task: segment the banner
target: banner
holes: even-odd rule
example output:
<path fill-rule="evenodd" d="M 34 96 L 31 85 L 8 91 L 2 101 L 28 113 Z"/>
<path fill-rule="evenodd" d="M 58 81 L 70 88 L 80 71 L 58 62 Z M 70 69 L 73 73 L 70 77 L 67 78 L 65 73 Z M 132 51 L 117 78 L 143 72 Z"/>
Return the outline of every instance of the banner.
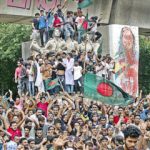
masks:
<path fill-rule="evenodd" d="M 114 58 L 116 63 L 115 66 L 115 70 L 114 83 L 120 87 L 126 92 L 133 96 L 137 96 L 138 94 L 138 74 L 139 54 L 139 40 L 138 27 L 122 25 L 111 25 L 109 26 L 110 46 L 110 55 Z"/>

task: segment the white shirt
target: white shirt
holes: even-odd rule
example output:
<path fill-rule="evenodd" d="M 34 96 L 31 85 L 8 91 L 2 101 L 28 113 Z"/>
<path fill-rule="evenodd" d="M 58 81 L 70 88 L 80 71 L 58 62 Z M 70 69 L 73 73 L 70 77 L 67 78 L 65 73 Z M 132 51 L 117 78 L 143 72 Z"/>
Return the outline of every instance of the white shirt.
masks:
<path fill-rule="evenodd" d="M 97 32 L 97 23 L 93 23 L 92 25 L 93 27 L 91 29 L 92 32 Z"/>
<path fill-rule="evenodd" d="M 102 66 L 96 66 L 95 70 L 96 68 L 96 75 L 102 77 Z M 101 70 L 100 71 L 100 69 L 101 69 Z"/>
<path fill-rule="evenodd" d="M 75 21 L 77 24 L 77 28 L 80 29 L 85 19 L 85 17 L 83 16 L 80 17 L 78 16 Z"/>
<path fill-rule="evenodd" d="M 102 64 L 104 67 L 102 71 L 102 75 L 103 74 L 107 76 L 108 75 L 108 71 L 107 73 L 109 66 L 107 63 L 103 62 L 102 63 Z"/>
<path fill-rule="evenodd" d="M 33 72 L 31 68 L 27 70 L 29 79 L 29 81 L 34 81 Z"/>
<path fill-rule="evenodd" d="M 82 72 L 81 74 L 82 68 L 81 66 L 74 66 L 74 80 L 77 80 L 82 77 Z"/>
<path fill-rule="evenodd" d="M 9 141 L 7 144 L 7 150 L 17 150 L 17 143 L 16 143 L 13 141 Z"/>

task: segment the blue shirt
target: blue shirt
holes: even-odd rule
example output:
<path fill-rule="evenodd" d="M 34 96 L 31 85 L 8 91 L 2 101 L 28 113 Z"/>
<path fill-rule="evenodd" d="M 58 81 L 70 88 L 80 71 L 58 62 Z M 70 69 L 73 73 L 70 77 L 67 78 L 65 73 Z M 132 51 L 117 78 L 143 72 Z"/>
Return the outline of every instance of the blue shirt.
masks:
<path fill-rule="evenodd" d="M 149 110 L 146 109 L 144 110 L 140 113 L 140 118 L 145 121 L 146 120 L 148 116 L 147 115 L 149 111 Z"/>
<path fill-rule="evenodd" d="M 50 27 L 54 27 L 53 26 L 54 15 L 53 14 L 52 15 L 50 11 L 47 18 L 48 22 L 48 26 Z"/>
<path fill-rule="evenodd" d="M 40 16 L 39 21 L 39 29 L 47 28 L 46 27 L 46 17 L 44 16 Z"/>

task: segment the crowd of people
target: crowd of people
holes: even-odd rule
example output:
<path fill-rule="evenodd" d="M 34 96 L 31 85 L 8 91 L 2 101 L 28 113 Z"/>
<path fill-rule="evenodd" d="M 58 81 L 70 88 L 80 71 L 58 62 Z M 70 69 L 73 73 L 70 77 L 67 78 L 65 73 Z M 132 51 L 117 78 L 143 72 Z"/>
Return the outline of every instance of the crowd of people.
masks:
<path fill-rule="evenodd" d="M 36 13 L 35 16 L 35 17 L 32 22 L 32 26 L 35 33 L 36 32 L 40 33 L 41 44 L 42 48 L 48 40 L 53 37 L 53 32 L 55 28 L 59 29 L 61 32 L 61 37 L 66 40 L 68 35 L 69 37 L 70 35 L 71 39 L 74 39 L 78 41 L 78 44 L 80 44 L 83 38 L 83 35 L 85 31 L 90 33 L 93 41 L 96 41 L 102 36 L 100 32 L 98 32 L 97 28 L 100 24 L 100 18 L 99 18 L 96 16 L 91 17 L 89 20 L 88 16 L 88 12 L 86 16 L 85 16 L 80 8 L 77 9 L 77 12 L 69 11 L 67 10 L 66 5 L 66 1 L 63 5 L 63 6 L 60 4 L 57 5 L 57 11 L 55 8 L 51 9 L 47 12 L 43 11 L 45 10 L 40 10 L 40 13 Z"/>
<path fill-rule="evenodd" d="M 150 150 L 150 96 L 143 97 L 141 90 L 139 97 L 135 98 L 132 104 L 125 107 L 108 105 L 100 102 L 91 100 L 84 97 L 84 86 L 83 77 L 85 73 L 93 73 L 105 79 L 111 80 L 114 72 L 115 61 L 111 58 L 109 54 L 102 56 L 100 54 L 96 55 L 93 51 L 84 52 L 73 50 L 69 54 L 63 51 L 55 52 L 50 52 L 45 55 L 43 54 L 39 54 L 35 56 L 30 56 L 27 61 L 23 60 L 22 58 L 18 60 L 15 72 L 15 81 L 17 85 L 18 95 L 15 97 L 12 91 L 8 90 L 5 95 L 0 97 L 0 150 L 82 150 Z M 85 29 L 93 32 L 95 38 L 92 40 L 97 40 L 102 36 L 97 30 L 98 21 L 96 17 L 91 18 L 91 28 L 87 27 L 87 22 L 80 9 L 75 13 L 68 11 L 66 18 L 61 9 L 65 6 L 58 5 L 56 13 L 55 14 L 53 9 L 47 12 L 45 17 L 43 10 L 36 14 L 32 25 L 33 29 L 38 31 L 40 34 L 42 47 L 52 36 L 54 28 L 59 28 L 64 39 L 69 32 L 71 39 L 76 38 L 75 34 L 77 33 L 78 44 L 82 41 L 81 26 L 85 27 Z M 58 78 L 58 83 L 55 87 L 55 83 L 48 85 L 54 87 L 49 89 L 47 87 L 47 81 L 53 81 Z"/>
<path fill-rule="evenodd" d="M 142 91 L 139 95 L 132 104 L 126 107 L 112 106 L 99 102 L 92 101 L 84 98 L 82 95 L 78 94 L 71 95 L 64 91 L 59 92 L 57 95 L 53 95 L 48 92 L 39 92 L 34 96 L 30 96 L 29 93 L 23 94 L 13 99 L 13 93 L 10 89 L 4 96 L 0 98 L 0 149 L 7 150 L 45 150 L 49 149 L 50 150 L 135 150 L 135 146 L 139 150 L 150 150 L 150 115 L 149 96 L 142 98 Z"/>

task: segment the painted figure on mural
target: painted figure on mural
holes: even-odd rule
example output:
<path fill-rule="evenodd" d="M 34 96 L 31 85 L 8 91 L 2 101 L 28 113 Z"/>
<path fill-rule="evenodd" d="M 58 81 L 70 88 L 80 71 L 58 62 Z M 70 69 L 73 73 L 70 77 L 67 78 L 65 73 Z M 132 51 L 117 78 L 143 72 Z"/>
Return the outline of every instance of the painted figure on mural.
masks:
<path fill-rule="evenodd" d="M 119 57 L 117 58 L 118 62 L 117 67 L 118 68 L 120 69 L 116 72 L 116 78 L 120 77 L 120 85 L 123 89 L 125 91 L 131 95 L 134 96 L 136 96 L 138 92 L 138 53 L 136 52 L 135 45 L 135 37 L 131 29 L 132 28 L 127 27 L 123 27 L 121 31 L 120 39 L 119 48 L 118 54 L 115 54 Z"/>

